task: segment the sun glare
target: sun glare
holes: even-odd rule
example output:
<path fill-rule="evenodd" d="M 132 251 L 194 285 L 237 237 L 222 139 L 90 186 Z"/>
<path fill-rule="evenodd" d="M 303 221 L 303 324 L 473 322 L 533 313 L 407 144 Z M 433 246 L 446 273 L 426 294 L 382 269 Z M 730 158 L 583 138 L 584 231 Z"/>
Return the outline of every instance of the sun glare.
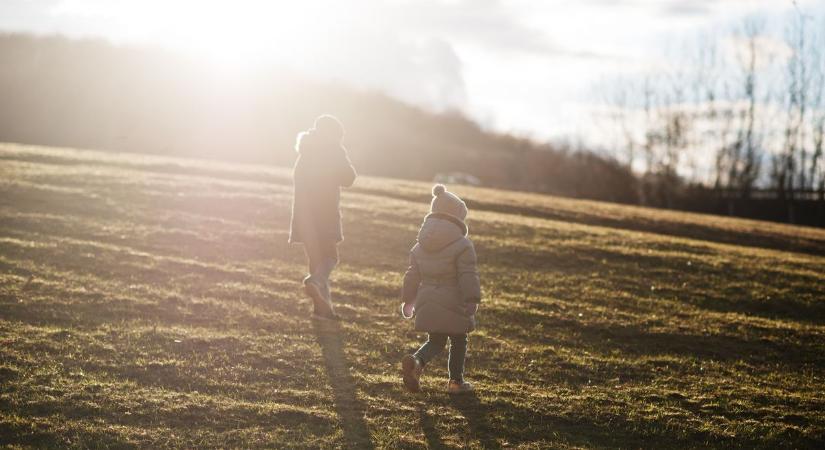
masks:
<path fill-rule="evenodd" d="M 240 68 L 257 65 L 276 59 L 289 59 L 319 45 L 318 30 L 332 27 L 348 10 L 338 5 L 307 1 L 269 1 L 253 0 L 231 1 L 199 1 L 195 0 L 161 1 L 156 0 L 103 2 L 88 0 L 67 0 L 57 7 L 55 11 L 79 13 L 91 17 L 103 19 L 109 28 L 106 33 L 112 40 L 148 42 L 204 57 L 222 66 Z"/>

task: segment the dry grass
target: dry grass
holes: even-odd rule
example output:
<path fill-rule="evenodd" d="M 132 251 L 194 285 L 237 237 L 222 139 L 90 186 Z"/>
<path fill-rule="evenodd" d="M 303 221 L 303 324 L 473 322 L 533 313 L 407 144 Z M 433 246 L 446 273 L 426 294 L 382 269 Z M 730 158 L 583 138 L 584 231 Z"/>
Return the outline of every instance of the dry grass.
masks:
<path fill-rule="evenodd" d="M 290 188 L 287 170 L 0 144 L 0 444 L 42 447 L 223 447 L 388 448 L 705 447 L 822 448 L 825 438 L 825 233 L 821 230 L 481 189 L 457 188 L 471 206 L 470 228 L 479 252 L 485 298 L 480 314 L 481 329 L 471 336 L 467 376 L 479 387 L 478 395 L 454 400 L 443 393 L 446 371 L 443 359 L 427 369 L 424 395 L 408 395 L 400 386 L 396 362 L 423 339 L 397 318 L 399 278 L 428 201 L 428 184 L 364 178 L 344 196 L 346 215 L 343 263 L 334 276 L 339 309 L 346 320 L 338 327 L 316 328 L 308 318 L 309 305 L 298 289 L 304 268 L 301 250 L 285 244 Z"/>

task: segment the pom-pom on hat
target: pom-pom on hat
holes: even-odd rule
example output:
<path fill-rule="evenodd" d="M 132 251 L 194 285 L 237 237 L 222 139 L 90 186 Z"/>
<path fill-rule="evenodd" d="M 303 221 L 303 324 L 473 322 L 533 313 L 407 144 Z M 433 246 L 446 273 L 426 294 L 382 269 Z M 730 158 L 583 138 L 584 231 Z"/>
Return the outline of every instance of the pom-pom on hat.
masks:
<path fill-rule="evenodd" d="M 432 189 L 433 199 L 431 203 L 431 213 L 442 213 L 450 215 L 462 221 L 466 219 L 468 210 L 464 202 L 459 197 L 452 193 L 447 191 L 445 186 L 441 184 L 435 184 Z"/>

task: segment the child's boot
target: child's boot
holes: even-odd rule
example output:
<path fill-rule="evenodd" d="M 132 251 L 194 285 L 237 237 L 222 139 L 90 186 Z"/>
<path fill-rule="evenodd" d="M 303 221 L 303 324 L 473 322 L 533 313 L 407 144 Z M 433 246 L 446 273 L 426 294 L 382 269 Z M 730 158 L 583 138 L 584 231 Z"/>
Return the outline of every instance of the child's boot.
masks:
<path fill-rule="evenodd" d="M 450 394 L 459 394 L 473 392 L 474 388 L 472 384 L 468 382 L 461 380 L 462 381 L 454 380 L 450 380 L 448 386 L 447 392 Z"/>
<path fill-rule="evenodd" d="M 423 366 L 417 357 L 413 355 L 406 355 L 401 359 L 403 381 L 407 389 L 411 392 L 420 392 L 420 378 L 423 371 Z"/>

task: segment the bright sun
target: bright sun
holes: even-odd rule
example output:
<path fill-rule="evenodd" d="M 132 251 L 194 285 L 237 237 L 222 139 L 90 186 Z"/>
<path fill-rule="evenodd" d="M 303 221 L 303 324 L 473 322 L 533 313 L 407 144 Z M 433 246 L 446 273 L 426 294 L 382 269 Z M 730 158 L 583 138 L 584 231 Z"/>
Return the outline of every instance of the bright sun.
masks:
<path fill-rule="evenodd" d="M 273 58 L 286 59 L 305 50 L 324 44 L 317 31 L 340 24 L 343 17 L 352 13 L 351 8 L 344 8 L 340 2 L 302 1 L 226 0 L 178 0 L 174 1 L 152 0 L 66 0 L 55 9 L 78 13 L 99 22 L 99 26 L 107 37 L 119 41 L 134 41 L 154 43 L 206 57 L 224 66 L 241 66 L 254 65 Z"/>

